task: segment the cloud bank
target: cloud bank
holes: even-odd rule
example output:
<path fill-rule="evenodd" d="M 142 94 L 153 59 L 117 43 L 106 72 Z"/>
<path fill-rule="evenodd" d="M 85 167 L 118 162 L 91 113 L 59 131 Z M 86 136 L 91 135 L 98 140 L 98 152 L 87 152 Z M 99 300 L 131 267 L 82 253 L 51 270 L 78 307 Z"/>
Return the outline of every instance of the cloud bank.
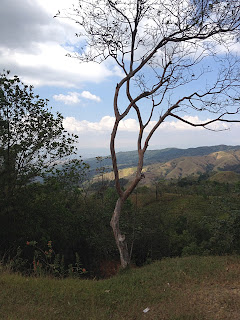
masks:
<path fill-rule="evenodd" d="M 231 145 L 239 145 L 239 134 L 240 124 L 230 124 L 230 130 L 215 132 L 205 130 L 201 127 L 195 128 L 179 121 L 166 121 L 160 126 L 152 137 L 149 144 L 149 149 L 160 149 L 172 147 L 185 148 L 201 146 L 206 146 L 222 144 Z M 110 136 L 114 121 L 114 117 L 106 116 L 97 122 L 93 122 L 85 120 L 80 121 L 73 117 L 68 117 L 64 119 L 63 124 L 67 131 L 77 134 L 79 137 L 78 149 L 79 153 L 83 155 L 86 150 L 90 150 L 96 155 L 98 155 L 98 148 L 106 148 L 105 155 L 110 154 L 109 148 Z M 137 143 L 139 128 L 136 120 L 131 118 L 124 121 L 122 121 L 117 134 L 116 144 L 116 148 L 123 151 L 137 149 Z M 217 130 L 227 129 L 227 124 L 217 123 L 214 128 Z M 196 117 L 185 117 L 185 119 L 199 121 L 200 123 L 200 119 Z M 148 133 L 155 123 L 156 122 L 152 122 L 148 129 Z"/>
<path fill-rule="evenodd" d="M 68 131 L 77 133 L 82 132 L 110 132 L 113 127 L 116 118 L 109 116 L 105 116 L 98 122 L 92 122 L 85 120 L 80 121 L 73 117 L 66 117 L 63 122 L 64 126 Z M 161 124 L 158 130 L 170 131 L 174 132 L 183 131 L 194 131 L 205 130 L 201 127 L 193 127 L 179 120 L 176 121 L 166 121 Z M 120 122 L 119 127 L 119 131 L 132 132 L 139 132 L 139 127 L 138 123 L 136 119 L 129 118 Z M 229 126 L 227 123 L 217 122 L 208 127 L 214 130 L 227 130 Z M 188 121 L 196 123 L 201 123 L 209 121 L 210 119 L 201 120 L 196 116 L 184 116 L 183 118 Z M 156 121 L 151 121 L 146 129 L 146 133 L 150 132 L 150 131 L 156 123 Z"/>

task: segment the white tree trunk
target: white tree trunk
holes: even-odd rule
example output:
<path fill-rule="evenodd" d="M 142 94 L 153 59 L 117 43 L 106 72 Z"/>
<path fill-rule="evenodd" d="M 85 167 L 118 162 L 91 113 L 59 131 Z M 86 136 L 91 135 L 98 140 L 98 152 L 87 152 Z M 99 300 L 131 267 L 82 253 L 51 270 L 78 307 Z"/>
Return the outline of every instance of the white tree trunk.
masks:
<path fill-rule="evenodd" d="M 130 258 L 128 250 L 127 243 L 125 237 L 125 235 L 122 235 L 119 226 L 119 221 L 123 204 L 124 201 L 120 198 L 119 198 L 116 203 L 116 204 L 112 218 L 110 224 L 112 228 L 117 246 L 120 254 L 120 259 L 122 268 L 126 268 L 129 264 L 130 262 Z"/>

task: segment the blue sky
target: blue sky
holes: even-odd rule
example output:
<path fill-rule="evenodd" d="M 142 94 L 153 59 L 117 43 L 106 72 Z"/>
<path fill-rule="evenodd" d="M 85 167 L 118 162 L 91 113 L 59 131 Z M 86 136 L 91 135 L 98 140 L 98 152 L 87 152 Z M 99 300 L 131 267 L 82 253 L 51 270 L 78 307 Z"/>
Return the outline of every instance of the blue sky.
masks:
<path fill-rule="evenodd" d="M 59 9 L 68 8 L 72 1 L 66 0 L 1 0 L 0 21 L 0 69 L 11 70 L 11 74 L 17 74 L 25 83 L 34 85 L 36 91 L 41 97 L 50 99 L 49 105 L 54 112 L 59 111 L 64 117 L 64 126 L 70 132 L 78 134 L 79 138 L 78 147 L 79 153 L 85 157 L 109 154 L 109 142 L 113 120 L 113 95 L 116 84 L 121 78 L 121 72 L 117 67 L 109 62 L 102 64 L 80 64 L 78 60 L 66 57 L 66 53 L 78 43 L 74 35 L 77 30 L 73 23 L 65 19 L 52 19 Z M 154 135 L 149 146 L 150 149 L 160 149 L 170 147 L 184 148 L 219 144 L 240 145 L 240 124 L 230 124 L 230 130 L 222 132 L 212 132 L 202 129 L 195 129 L 170 118 Z M 123 151 L 136 149 L 136 140 L 138 129 L 134 115 L 130 114 L 128 119 L 121 125 L 117 139 L 117 149 Z M 197 114 L 189 114 L 188 117 L 197 117 Z"/>

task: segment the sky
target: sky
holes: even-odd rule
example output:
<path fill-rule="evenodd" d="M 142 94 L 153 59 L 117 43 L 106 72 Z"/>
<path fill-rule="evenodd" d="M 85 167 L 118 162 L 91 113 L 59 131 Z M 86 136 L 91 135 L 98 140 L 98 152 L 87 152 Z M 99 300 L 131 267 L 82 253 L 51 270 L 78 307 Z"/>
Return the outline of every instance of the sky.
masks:
<path fill-rule="evenodd" d="M 65 56 L 77 42 L 75 35 L 78 30 L 76 24 L 66 19 L 53 18 L 57 11 L 70 6 L 76 0 L 1 0 L 0 15 L 0 70 L 10 70 L 12 75 L 18 75 L 24 83 L 33 85 L 35 93 L 41 95 L 39 97 L 48 99 L 53 113 L 59 111 L 64 117 L 63 123 L 66 130 L 79 136 L 78 146 L 78 153 L 84 157 L 89 157 L 109 154 L 109 145 L 111 130 L 114 122 L 113 101 L 114 90 L 122 75 L 119 69 L 110 62 L 99 64 L 92 63 L 84 64 L 76 59 Z M 223 144 L 230 145 L 240 145 L 240 124 L 232 124 L 228 126 L 230 130 L 219 132 L 214 132 L 198 128 L 193 128 L 171 119 L 163 124 L 152 137 L 149 149 L 160 149 L 173 147 L 180 148 L 185 148 Z M 131 113 L 128 119 L 124 120 L 119 129 L 116 147 L 118 151 L 136 150 L 138 128 L 136 120 Z M 187 115 L 193 118 L 198 121 L 197 115 Z"/>

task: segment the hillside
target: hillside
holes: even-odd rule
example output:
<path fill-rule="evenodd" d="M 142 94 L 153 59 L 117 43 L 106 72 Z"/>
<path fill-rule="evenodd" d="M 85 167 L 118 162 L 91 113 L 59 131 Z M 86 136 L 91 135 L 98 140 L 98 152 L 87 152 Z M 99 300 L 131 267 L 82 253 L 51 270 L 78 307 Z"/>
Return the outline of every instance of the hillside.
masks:
<path fill-rule="evenodd" d="M 184 157 L 203 156 L 208 155 L 215 152 L 225 151 L 226 152 L 232 150 L 240 150 L 240 146 L 233 146 L 220 145 L 216 146 L 210 146 L 193 148 L 183 149 L 174 148 L 170 148 L 159 150 L 147 150 L 144 157 L 144 166 L 149 165 L 157 163 L 164 163 L 177 158 Z M 131 151 L 127 152 L 117 152 L 117 160 L 119 168 L 124 168 L 133 167 L 137 165 L 138 159 L 137 151 Z M 85 160 L 90 166 L 92 170 L 95 170 L 99 165 L 95 158 L 91 158 Z M 103 157 L 101 164 L 101 166 L 105 166 L 106 168 L 110 167 L 111 169 L 112 164 L 110 156 L 108 157 Z"/>
<path fill-rule="evenodd" d="M 223 172 L 218 172 L 214 174 L 214 175 L 209 178 L 210 181 L 215 181 L 221 183 L 226 183 L 226 180 L 229 183 L 238 183 L 240 180 L 240 173 L 235 172 L 231 171 L 221 171 Z"/>
<path fill-rule="evenodd" d="M 199 156 L 186 156 L 174 159 L 163 163 L 161 162 L 148 165 L 144 166 L 143 171 L 145 175 L 144 184 L 148 184 L 152 182 L 157 179 L 163 178 L 168 180 L 172 179 L 176 179 L 183 178 L 190 176 L 198 176 L 202 174 L 209 173 L 213 174 L 218 172 L 218 175 L 214 177 L 211 177 L 211 179 L 219 182 L 236 182 L 240 180 L 240 149 L 234 150 L 220 151 L 214 152 L 207 155 Z M 134 167 L 129 168 L 125 168 L 120 170 L 120 178 L 124 178 L 130 180 L 136 172 Z M 113 173 L 112 173 L 105 173 L 105 179 L 113 180 Z M 232 174 L 228 173 L 229 174 L 220 174 L 225 171 L 232 172 Z"/>
<path fill-rule="evenodd" d="M 183 157 L 167 162 L 163 164 L 154 164 L 146 167 L 145 172 L 153 175 L 154 176 L 161 176 L 167 179 L 174 179 L 183 178 L 189 176 L 195 176 L 209 172 L 228 171 L 240 172 L 240 150 L 235 151 L 221 151 L 212 153 L 208 155 L 201 156 L 187 157 Z"/>
<path fill-rule="evenodd" d="M 1 310 L 1 319 L 22 320 L 40 320 L 44 319 L 59 320 L 71 319 L 76 320 L 118 320 L 122 319 L 133 320 L 137 319 L 162 320 L 238 320 L 240 316 L 240 258 L 231 256 L 217 257 L 192 257 L 165 259 L 144 267 L 127 270 L 110 279 L 98 281 L 94 280 L 66 279 L 58 280 L 45 277 L 39 278 L 28 277 L 0 272 L 1 288 L 0 292 Z"/>

